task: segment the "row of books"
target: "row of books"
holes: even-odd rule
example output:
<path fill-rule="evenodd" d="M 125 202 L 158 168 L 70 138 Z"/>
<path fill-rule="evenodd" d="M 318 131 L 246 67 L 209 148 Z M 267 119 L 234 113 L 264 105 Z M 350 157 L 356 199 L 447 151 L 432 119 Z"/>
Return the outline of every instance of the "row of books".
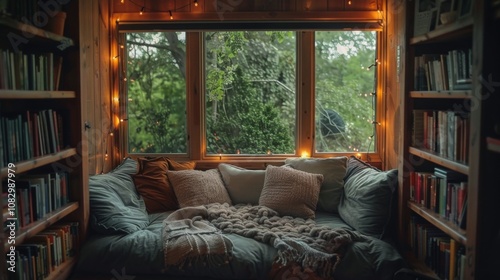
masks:
<path fill-rule="evenodd" d="M 68 172 L 57 172 L 38 174 L 24 174 L 16 178 L 15 183 L 15 207 L 7 207 L 8 203 L 3 203 L 3 211 L 4 231 L 7 231 L 5 222 L 7 217 L 12 218 L 13 211 L 16 218 L 17 218 L 16 229 L 20 229 L 32 223 L 42 219 L 50 213 L 63 206 L 69 202 L 68 177 Z M 4 202 L 7 201 L 7 185 L 4 181 L 2 195 Z"/>
<path fill-rule="evenodd" d="M 464 229 L 466 225 L 467 199 L 467 190 L 468 186 L 467 177 L 463 174 L 446 169 L 440 168 L 435 168 L 434 172 L 422 172 L 416 171 L 410 172 L 410 200 L 422 206 L 427 208 L 436 213 L 443 218 Z"/>
<path fill-rule="evenodd" d="M 57 152 L 61 150 L 64 145 L 63 128 L 63 118 L 59 113 L 51 109 L 47 109 L 35 112 L 27 111 L 20 114 L 0 117 L 0 167 L 4 167 L 8 162 L 17 162 Z"/>
<path fill-rule="evenodd" d="M 62 57 L 56 56 L 52 53 L 35 54 L 31 53 L 27 54 L 20 51 L 15 52 L 8 50 L 1 50 L 0 61 L 0 73 L 3 73 L 0 77 L 0 89 L 21 90 L 58 90 L 59 81 L 61 73 L 62 63 Z"/>
<path fill-rule="evenodd" d="M 437 274 L 441 279 L 454 279 L 458 280 L 465 279 L 466 254 L 464 246 L 448 236 L 446 234 L 418 216 L 413 215 L 410 220 L 410 244 L 417 258 L 423 262 Z"/>
<path fill-rule="evenodd" d="M 443 157 L 459 162 L 467 163 L 468 159 L 470 122 L 470 113 L 440 110 L 425 110 L 415 109 L 413 113 L 412 142 L 412 146 L 419 148 L 423 148 L 434 152 Z"/>
<path fill-rule="evenodd" d="M 472 48 L 466 49 L 455 49 L 443 54 L 425 54 L 414 57 L 414 70 L 415 82 L 414 89 L 420 91 L 432 91 L 455 90 L 463 90 L 471 88 L 472 67 Z"/>
<path fill-rule="evenodd" d="M 20 21 L 24 18 L 26 20 L 31 21 L 36 13 L 45 9 L 49 8 L 54 5 L 49 2 L 51 1 L 45 1 L 46 3 L 41 2 L 37 1 L 6 1 L 5 11 L 0 11 L 0 16 L 2 12 L 3 12 Z"/>
<path fill-rule="evenodd" d="M 21 279 L 32 280 L 45 279 L 52 272 L 75 255 L 78 249 L 79 236 L 78 234 L 79 226 L 77 222 L 73 222 L 54 225 L 43 231 L 28 239 L 23 244 L 15 246 L 16 271 L 8 273 L 10 279 Z"/>

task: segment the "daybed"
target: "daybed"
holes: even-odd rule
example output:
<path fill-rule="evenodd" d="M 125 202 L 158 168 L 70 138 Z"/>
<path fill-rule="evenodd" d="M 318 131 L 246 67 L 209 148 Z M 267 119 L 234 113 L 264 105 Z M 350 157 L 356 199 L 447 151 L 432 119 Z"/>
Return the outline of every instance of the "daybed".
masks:
<path fill-rule="evenodd" d="M 89 183 L 90 197 L 90 234 L 82 246 L 76 271 L 77 275 L 100 275 L 107 279 L 176 279 L 180 277 L 206 279 L 393 279 L 393 274 L 403 266 L 403 260 L 391 243 L 390 221 L 393 197 L 397 179 L 397 170 L 381 171 L 353 157 L 329 158 L 289 158 L 283 166 L 269 166 L 264 170 L 248 170 L 222 162 L 215 170 L 194 170 L 194 162 L 179 163 L 167 158 L 126 159 L 110 173 L 92 176 Z"/>

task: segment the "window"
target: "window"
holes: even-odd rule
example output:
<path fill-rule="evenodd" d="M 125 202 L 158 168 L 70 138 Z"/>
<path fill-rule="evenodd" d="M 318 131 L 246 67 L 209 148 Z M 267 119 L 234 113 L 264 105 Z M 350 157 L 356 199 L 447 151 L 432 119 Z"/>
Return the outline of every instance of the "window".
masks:
<path fill-rule="evenodd" d="M 295 154 L 296 100 L 296 45 L 295 32 L 287 31 L 228 31 L 220 32 L 204 32 L 205 49 L 205 118 L 207 154 L 243 154 L 252 155 Z"/>
<path fill-rule="evenodd" d="M 186 84 L 186 32 L 142 32 L 140 33 L 126 33 L 127 57 L 126 64 L 126 86 L 128 97 L 127 115 L 128 123 L 128 153 L 187 153 Z"/>
<path fill-rule="evenodd" d="M 315 36 L 315 117 L 316 122 L 315 144 L 315 153 L 350 152 L 365 152 L 374 150 L 374 129 L 373 125 L 375 111 L 374 100 L 376 67 L 370 67 L 376 61 L 376 32 L 372 31 L 316 31 Z"/>
<path fill-rule="evenodd" d="M 122 67 L 126 80 L 121 88 L 125 90 L 127 99 L 127 119 L 128 153 L 144 153 L 181 154 L 194 159 L 213 158 L 220 155 L 237 156 L 300 156 L 304 151 L 311 155 L 324 155 L 375 152 L 376 99 L 375 95 L 377 80 L 376 58 L 379 33 L 375 31 L 333 31 L 325 29 L 318 31 L 274 30 L 201 30 L 192 28 L 185 32 L 176 31 L 160 32 L 122 32 L 125 48 L 126 60 L 122 60 Z"/>

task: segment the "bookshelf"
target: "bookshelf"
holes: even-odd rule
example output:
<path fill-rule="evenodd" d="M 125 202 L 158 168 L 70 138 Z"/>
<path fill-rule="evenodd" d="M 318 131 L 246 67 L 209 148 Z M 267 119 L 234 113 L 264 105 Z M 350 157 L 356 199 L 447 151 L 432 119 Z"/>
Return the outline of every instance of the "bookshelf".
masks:
<path fill-rule="evenodd" d="M 398 31 L 405 39 L 405 69 L 400 79 L 401 85 L 402 113 L 399 169 L 400 173 L 399 204 L 401 208 L 399 234 L 403 254 L 414 271 L 436 279 L 444 279 L 457 276 L 457 279 L 491 279 L 497 269 L 498 263 L 494 245 L 500 231 L 500 220 L 496 215 L 500 210 L 498 199 L 500 191 L 491 185 L 498 178 L 494 166 L 500 166 L 500 116 L 498 112 L 500 99 L 497 82 L 500 78 L 500 68 L 493 61 L 499 61 L 498 45 L 491 36 L 499 27 L 499 1 L 473 1 L 469 10 L 460 10 L 467 1 L 457 0 L 436 0 L 436 7 L 447 1 L 465 15 L 446 25 L 437 25 L 426 33 L 413 36 L 416 1 L 405 2 L 405 28 Z M 440 256 L 429 256 L 422 247 L 438 246 Z M 428 201 L 437 188 L 436 199 L 445 203 L 437 206 Z M 458 187 L 466 189 L 457 199 Z M 445 266 L 437 269 L 434 265 L 436 260 Z M 446 170 L 445 180 L 437 170 Z M 426 179 L 415 179 L 416 172 Z M 458 73 L 466 74 L 460 78 Z"/>
<path fill-rule="evenodd" d="M 3 244 L 5 260 L 0 263 L 1 279 L 17 279 L 21 271 L 32 275 L 32 279 L 67 279 L 76 263 L 79 244 L 84 238 L 88 216 L 88 192 L 87 188 L 88 174 L 86 167 L 88 163 L 85 147 L 83 119 L 84 115 L 80 76 L 81 55 L 78 43 L 80 39 L 80 1 L 71 1 L 51 7 L 55 11 L 43 9 L 37 1 L 10 1 L 6 14 L 0 14 L 0 28 L 2 39 L 0 43 L 0 150 L 0 180 L 2 184 L 2 197 L 0 204 L 3 212 L 2 219 L 3 229 L 0 233 L 0 240 Z M 44 13 L 50 21 L 54 15 L 50 12 L 64 11 L 72 20 L 65 23 L 64 34 L 46 29 L 47 22 L 34 22 L 32 15 Z M 45 259 L 47 265 L 35 266 L 31 260 Z M 15 264 L 16 274 L 9 271 Z M 23 17 L 29 19 L 21 21 Z"/>

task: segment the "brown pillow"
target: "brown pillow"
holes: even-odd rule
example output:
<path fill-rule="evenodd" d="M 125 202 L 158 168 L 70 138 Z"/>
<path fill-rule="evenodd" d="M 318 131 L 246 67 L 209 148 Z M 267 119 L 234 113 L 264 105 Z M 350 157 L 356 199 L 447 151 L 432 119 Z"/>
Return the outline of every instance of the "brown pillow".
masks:
<path fill-rule="evenodd" d="M 173 190 L 169 182 L 167 177 L 168 163 L 166 157 L 158 157 L 154 158 L 139 158 L 138 161 L 139 169 L 138 173 L 133 176 L 135 186 L 138 192 L 142 197 L 145 203 L 147 211 L 151 213 L 161 212 L 178 209 L 178 204 Z"/>
<path fill-rule="evenodd" d="M 269 165 L 266 169 L 264 185 L 259 200 L 259 205 L 268 207 L 276 211 L 282 216 L 288 216 L 306 218 L 315 218 L 315 212 L 319 197 L 320 187 L 323 181 L 323 175 L 310 173 L 298 170 L 288 167 L 278 167 Z"/>
<path fill-rule="evenodd" d="M 211 169 L 206 171 L 194 170 L 167 171 L 168 178 L 173 188 L 180 207 L 196 206 L 214 203 L 226 203 L 231 204 L 231 200 L 228 194 L 218 170 L 216 169 Z"/>
<path fill-rule="evenodd" d="M 196 162 L 194 161 L 178 162 L 167 158 L 168 165 L 168 169 L 171 170 L 177 171 L 180 170 L 192 170 L 195 168 L 196 164 Z"/>

